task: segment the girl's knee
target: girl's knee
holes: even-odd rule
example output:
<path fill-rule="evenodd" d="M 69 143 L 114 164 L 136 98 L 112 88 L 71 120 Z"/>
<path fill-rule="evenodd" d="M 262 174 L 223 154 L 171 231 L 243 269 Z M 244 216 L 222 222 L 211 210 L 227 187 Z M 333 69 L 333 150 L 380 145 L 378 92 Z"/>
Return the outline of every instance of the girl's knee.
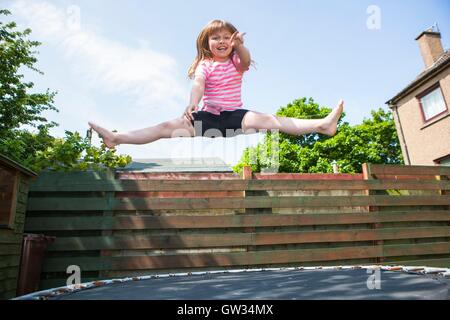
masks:
<path fill-rule="evenodd" d="M 257 118 L 259 113 L 257 113 L 253 111 L 248 111 L 244 116 L 241 123 L 242 129 L 249 129 L 253 128 L 256 122 L 257 122 Z"/>
<path fill-rule="evenodd" d="M 161 134 L 162 132 L 163 137 L 167 138 L 184 137 L 192 137 L 194 134 L 194 130 L 192 125 L 189 120 L 183 117 L 164 122 L 160 124 Z"/>
<path fill-rule="evenodd" d="M 170 121 L 165 121 L 167 122 L 163 122 L 157 125 L 158 129 L 161 138 L 165 138 L 170 137 L 172 129 L 172 125 L 171 125 Z"/>
<path fill-rule="evenodd" d="M 278 122 L 277 117 L 273 115 L 250 111 L 251 112 L 247 112 L 242 121 L 242 127 L 244 130 L 257 129 L 255 130 L 264 129 L 270 129 L 274 128 L 278 126 Z"/>
<path fill-rule="evenodd" d="M 182 137 L 183 136 L 187 137 L 191 137 L 195 136 L 195 132 L 194 127 L 191 121 L 187 119 L 183 116 L 184 117 L 179 118 L 181 122 L 180 129 L 180 133 L 183 133 Z"/>

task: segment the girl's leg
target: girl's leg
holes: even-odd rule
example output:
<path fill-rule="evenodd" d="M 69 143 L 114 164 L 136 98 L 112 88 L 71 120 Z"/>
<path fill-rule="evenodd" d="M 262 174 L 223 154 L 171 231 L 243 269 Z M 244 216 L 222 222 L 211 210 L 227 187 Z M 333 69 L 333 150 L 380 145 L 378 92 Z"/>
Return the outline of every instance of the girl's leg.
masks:
<path fill-rule="evenodd" d="M 277 129 L 285 133 L 293 135 L 302 135 L 312 133 L 319 133 L 332 136 L 336 133 L 337 127 L 337 123 L 343 111 L 344 102 L 341 100 L 336 108 L 326 117 L 322 119 L 301 119 L 285 117 L 281 117 L 273 115 L 260 113 L 251 111 L 247 112 L 242 121 L 242 127 L 244 134 L 246 131 L 263 130 L 268 130 Z"/>
<path fill-rule="evenodd" d="M 147 144 L 163 138 L 182 137 L 192 137 L 195 135 L 194 128 L 189 120 L 184 117 L 180 117 L 172 120 L 161 123 L 151 127 L 123 133 L 116 133 L 108 130 L 92 122 L 89 122 L 89 126 L 100 135 L 103 141 L 108 148 L 112 148 L 120 144 Z"/>

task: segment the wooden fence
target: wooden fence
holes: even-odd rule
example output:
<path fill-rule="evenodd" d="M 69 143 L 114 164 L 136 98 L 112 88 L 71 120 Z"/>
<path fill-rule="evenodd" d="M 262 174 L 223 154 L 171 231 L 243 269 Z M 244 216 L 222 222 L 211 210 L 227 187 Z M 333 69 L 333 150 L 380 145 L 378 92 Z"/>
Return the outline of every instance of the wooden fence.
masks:
<path fill-rule="evenodd" d="M 129 173 L 103 174 L 91 172 L 69 173 L 44 173 L 31 186 L 25 228 L 27 232 L 57 236 L 56 242 L 48 248 L 44 263 L 41 285 L 43 289 L 66 284 L 68 265 L 80 266 L 82 282 L 102 279 L 158 273 L 255 267 L 366 264 L 375 263 L 450 267 L 450 194 L 450 167 L 375 165 L 364 164 L 362 174 L 349 175 L 343 174 L 253 174 L 246 169 L 242 177 L 234 174 L 197 173 L 159 174 Z"/>

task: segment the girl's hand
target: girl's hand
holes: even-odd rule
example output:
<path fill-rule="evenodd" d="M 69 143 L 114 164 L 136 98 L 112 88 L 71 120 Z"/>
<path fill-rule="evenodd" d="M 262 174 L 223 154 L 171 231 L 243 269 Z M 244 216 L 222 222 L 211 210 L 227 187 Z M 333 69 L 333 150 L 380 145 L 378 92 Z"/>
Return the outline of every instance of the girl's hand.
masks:
<path fill-rule="evenodd" d="M 193 115 L 192 117 L 192 112 L 196 112 L 198 110 L 198 106 L 199 105 L 191 104 L 185 109 L 185 111 L 183 115 L 188 120 L 194 120 Z"/>
<path fill-rule="evenodd" d="M 230 41 L 233 48 L 237 48 L 244 44 L 244 41 L 243 36 L 247 33 L 243 33 L 236 31 L 231 37 Z"/>

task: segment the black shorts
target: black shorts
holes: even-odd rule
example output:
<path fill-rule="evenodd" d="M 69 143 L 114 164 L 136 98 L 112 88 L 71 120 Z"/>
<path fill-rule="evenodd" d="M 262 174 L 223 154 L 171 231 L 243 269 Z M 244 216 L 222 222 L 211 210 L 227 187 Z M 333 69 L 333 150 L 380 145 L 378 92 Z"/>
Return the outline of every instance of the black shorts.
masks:
<path fill-rule="evenodd" d="M 250 110 L 242 109 L 238 109 L 233 111 L 224 111 L 217 115 L 204 111 L 199 111 L 192 113 L 194 121 L 191 120 L 195 130 L 195 136 L 200 136 L 213 138 L 218 137 L 233 137 L 243 133 L 241 125 L 243 117 Z"/>

